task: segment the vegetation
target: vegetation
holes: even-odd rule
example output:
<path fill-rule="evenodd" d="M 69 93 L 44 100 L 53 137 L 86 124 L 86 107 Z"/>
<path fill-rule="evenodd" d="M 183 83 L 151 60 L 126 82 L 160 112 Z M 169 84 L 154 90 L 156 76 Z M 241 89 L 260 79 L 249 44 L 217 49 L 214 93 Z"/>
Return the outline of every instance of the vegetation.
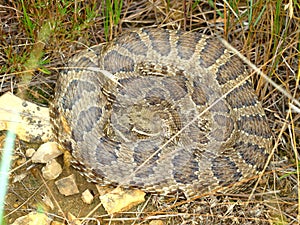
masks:
<path fill-rule="evenodd" d="M 256 189 L 248 190 L 243 193 L 227 195 L 218 195 L 191 200 L 185 200 L 180 196 L 173 196 L 162 198 L 154 195 L 148 196 L 147 203 L 128 212 L 111 217 L 102 212 L 94 212 L 90 217 L 115 224 L 143 224 L 149 220 L 160 219 L 169 224 L 300 224 L 299 180 L 300 120 L 300 89 L 299 85 L 300 75 L 300 3 L 296 0 L 257 0 L 241 1 L 237 0 L 211 1 L 163 0 L 159 1 L 143 0 L 138 1 L 122 0 L 107 0 L 73 1 L 69 0 L 53 1 L 46 0 L 32 1 L 1 1 L 0 6 L 0 95 L 10 90 L 26 99 L 47 105 L 53 94 L 56 78 L 70 57 L 85 48 L 108 41 L 124 30 L 135 27 L 155 26 L 173 29 L 191 30 L 221 37 L 228 41 L 254 64 L 264 75 L 255 72 L 251 78 L 259 98 L 263 102 L 274 138 L 274 147 L 268 170 L 262 178 Z M 68 205 L 63 205 L 64 198 L 57 193 L 52 183 L 43 183 L 35 168 L 26 172 L 26 167 L 13 172 L 12 177 L 22 173 L 32 173 L 26 179 L 9 185 L 5 208 L 5 220 L 9 224 L 20 216 L 41 207 L 58 220 L 67 220 L 57 208 L 51 209 L 43 203 L 43 195 L 51 196 L 64 212 L 71 212 L 79 217 L 84 217 L 94 210 L 90 207 L 77 205 L 81 198 L 74 197 Z M 17 159 L 24 158 L 24 143 L 17 140 L 12 168 L 17 167 Z M 3 144 L 5 134 L 1 134 L 0 139 Z"/>

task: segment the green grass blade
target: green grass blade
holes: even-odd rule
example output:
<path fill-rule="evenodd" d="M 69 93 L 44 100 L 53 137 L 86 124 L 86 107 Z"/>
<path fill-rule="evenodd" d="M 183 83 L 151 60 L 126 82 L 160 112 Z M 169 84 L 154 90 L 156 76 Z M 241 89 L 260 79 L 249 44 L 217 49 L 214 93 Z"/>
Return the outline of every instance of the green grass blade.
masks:
<path fill-rule="evenodd" d="M 32 39 L 33 37 L 34 39 L 34 34 L 33 29 L 34 31 L 34 26 L 29 17 L 27 13 L 26 8 L 24 4 L 24 2 L 25 1 L 21 0 L 23 12 L 24 17 L 25 21 L 24 20 L 27 30 L 28 28 L 29 33 Z"/>
<path fill-rule="evenodd" d="M 7 137 L 4 146 L 0 167 L 0 171 L 1 177 L 0 175 L 1 180 L 0 185 L 0 225 L 4 224 L 3 223 L 3 218 L 5 201 L 5 197 L 7 192 L 8 186 L 9 173 L 10 169 L 11 162 L 14 146 L 15 139 L 16 135 L 15 132 L 16 128 L 16 124 L 14 127 L 10 127 L 10 128 L 7 132 Z M 15 117 L 12 121 L 17 121 Z"/>

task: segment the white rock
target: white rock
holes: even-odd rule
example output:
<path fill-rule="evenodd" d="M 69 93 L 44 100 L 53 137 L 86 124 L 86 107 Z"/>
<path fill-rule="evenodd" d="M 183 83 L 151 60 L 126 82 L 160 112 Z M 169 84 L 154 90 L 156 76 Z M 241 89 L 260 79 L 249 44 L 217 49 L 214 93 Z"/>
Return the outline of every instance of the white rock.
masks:
<path fill-rule="evenodd" d="M 50 121 L 49 110 L 48 108 L 39 106 L 33 103 L 23 100 L 18 97 L 13 95 L 11 92 L 7 92 L 0 97 L 0 130 L 8 130 L 13 128 L 18 137 L 22 140 L 29 142 L 45 142 L 49 140 L 52 136 Z"/>
<path fill-rule="evenodd" d="M 81 199 L 82 199 L 84 203 L 89 204 L 91 204 L 94 198 L 94 197 L 90 191 L 91 190 L 86 189 L 88 190 L 85 190 L 82 194 Z"/>
<path fill-rule="evenodd" d="M 62 170 L 62 168 L 60 164 L 54 159 L 52 159 L 42 168 L 42 172 L 43 176 L 46 180 L 51 180 L 55 179 L 61 174 Z"/>
<path fill-rule="evenodd" d="M 25 154 L 27 158 L 28 156 L 28 158 L 32 157 L 35 152 L 36 152 L 35 149 L 31 148 L 30 148 L 28 149 L 27 149 Z"/>
<path fill-rule="evenodd" d="M 46 163 L 52 159 L 56 158 L 57 157 L 63 153 L 58 149 L 57 144 L 56 142 L 48 142 L 43 144 L 42 144 L 34 154 L 32 157 L 32 162 L 35 163 Z"/>

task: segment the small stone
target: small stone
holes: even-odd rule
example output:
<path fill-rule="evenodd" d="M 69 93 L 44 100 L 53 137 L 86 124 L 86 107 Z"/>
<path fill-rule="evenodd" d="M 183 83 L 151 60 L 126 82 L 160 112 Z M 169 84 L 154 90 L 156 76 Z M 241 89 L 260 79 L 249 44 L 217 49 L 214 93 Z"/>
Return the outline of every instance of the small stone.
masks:
<path fill-rule="evenodd" d="M 80 220 L 81 219 L 79 219 L 71 213 L 69 211 L 67 214 L 68 221 L 69 219 L 70 224 L 77 225 L 81 225 L 82 224 Z"/>
<path fill-rule="evenodd" d="M 75 181 L 75 177 L 74 174 L 73 174 L 69 176 L 61 179 L 55 182 L 56 185 L 60 193 L 66 196 L 74 195 L 75 194 L 79 193 L 79 191 Z"/>
<path fill-rule="evenodd" d="M 154 220 L 150 221 L 149 225 L 164 225 L 164 222 L 161 220 Z"/>
<path fill-rule="evenodd" d="M 94 197 L 90 191 L 91 190 L 86 189 L 88 190 L 85 190 L 82 194 L 81 199 L 82 199 L 84 203 L 89 204 L 91 204 L 94 198 Z"/>
<path fill-rule="evenodd" d="M 52 219 L 46 216 L 46 214 L 42 213 L 32 212 L 24 216 L 20 217 L 14 221 L 15 222 L 11 225 L 25 225 L 23 224 L 30 225 L 37 225 L 35 224 L 44 225 L 50 225 Z"/>
<path fill-rule="evenodd" d="M 57 157 L 63 153 L 58 149 L 57 144 L 56 142 L 48 142 L 43 144 L 42 144 L 34 154 L 32 157 L 32 162 L 35 163 L 46 163 L 52 159 L 56 158 Z"/>
<path fill-rule="evenodd" d="M 28 150 L 27 148 L 25 155 L 27 156 L 25 157 L 31 158 L 36 151 L 34 150 L 36 149 L 30 148 Z"/>
<path fill-rule="evenodd" d="M 146 193 L 142 191 L 137 189 L 133 189 L 133 190 L 129 189 L 115 188 L 114 190 L 100 197 L 101 202 L 106 211 L 110 214 L 126 211 L 139 204 L 145 201 L 144 197 Z"/>
<path fill-rule="evenodd" d="M 53 180 L 57 178 L 62 172 L 62 168 L 60 164 L 54 159 L 52 159 L 42 168 L 42 172 L 43 176 L 46 180 Z"/>

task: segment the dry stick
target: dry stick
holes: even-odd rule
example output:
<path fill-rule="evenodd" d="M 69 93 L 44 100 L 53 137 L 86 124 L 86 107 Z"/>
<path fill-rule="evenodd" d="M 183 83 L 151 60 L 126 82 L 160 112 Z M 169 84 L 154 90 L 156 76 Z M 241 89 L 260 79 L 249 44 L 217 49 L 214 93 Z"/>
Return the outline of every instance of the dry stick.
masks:
<path fill-rule="evenodd" d="M 25 201 L 19 206 L 11 212 L 5 215 L 4 218 L 8 217 L 9 216 L 14 213 L 21 208 L 36 194 L 45 186 L 43 185 L 42 185 L 29 197 L 27 197 L 29 198 L 25 200 L 27 201 Z"/>
<path fill-rule="evenodd" d="M 48 186 L 46 181 L 44 179 L 42 175 L 40 174 L 42 173 L 38 173 L 43 183 L 50 194 L 55 203 L 59 210 L 59 212 L 60 210 L 62 214 L 67 223 L 70 224 L 64 212 L 60 206 L 58 202 L 54 196 L 52 192 Z"/>
<path fill-rule="evenodd" d="M 149 197 L 143 205 L 141 209 L 136 213 L 136 217 L 132 224 L 133 225 L 138 221 L 136 220 L 138 220 L 142 217 L 140 217 L 143 212 L 148 204 L 150 200 L 150 199 Z"/>
<path fill-rule="evenodd" d="M 150 216 L 146 218 L 149 220 L 166 219 L 166 218 L 175 217 L 181 216 L 184 217 L 188 215 L 191 216 L 195 216 L 199 217 L 200 216 L 208 218 L 210 217 L 214 217 L 222 219 L 243 219 L 246 217 L 242 216 L 238 217 L 239 216 L 231 216 L 217 215 L 206 213 L 206 214 L 188 213 L 190 214 L 184 213 L 177 213 L 172 214 L 169 212 L 168 212 L 169 214 L 160 215 Z M 103 219 L 103 221 L 107 221 L 111 222 L 116 221 L 130 221 L 138 219 L 139 218 L 128 218 L 124 217 L 124 218 Z M 247 219 L 252 220 L 250 221 L 268 222 L 269 222 L 269 219 L 265 219 L 253 217 L 247 217 Z"/>
<path fill-rule="evenodd" d="M 300 195 L 300 190 L 299 186 L 300 176 L 299 165 L 298 154 L 299 156 L 296 146 L 295 133 L 293 132 L 292 134 L 290 127 L 289 128 L 289 132 L 291 139 L 292 147 L 293 151 L 294 149 L 295 159 L 297 174 L 297 183 L 298 188 L 297 191 L 299 197 Z M 300 200 L 298 197 L 298 212 L 297 219 L 300 219 Z M 291 119 L 292 119 L 292 115 L 291 108 L 289 110 L 288 116 L 289 115 Z M 295 129 L 294 125 L 293 120 L 291 122 L 292 127 L 292 131 L 295 131 Z M 292 138 L 293 137 L 295 138 Z"/>
<path fill-rule="evenodd" d="M 87 219 L 88 221 L 89 216 L 90 217 L 102 204 L 101 200 L 100 203 L 95 206 L 84 218 L 80 221 L 80 224 L 84 224 L 82 223 L 86 221 Z"/>
<path fill-rule="evenodd" d="M 268 82 L 272 85 L 279 91 L 288 97 L 289 99 L 300 107 L 300 104 L 298 100 L 294 98 L 291 94 L 285 91 L 282 87 L 277 84 L 266 75 L 245 57 L 234 48 L 226 41 L 223 39 L 219 39 L 225 46 L 236 54 L 248 65 L 256 72 L 260 75 Z M 262 177 L 274 153 L 277 146 L 278 146 L 279 140 L 283 133 L 286 128 L 287 124 L 285 123 L 281 130 L 279 135 L 273 148 L 271 152 L 263 169 L 259 175 L 259 177 L 248 199 L 250 200 L 252 197 L 256 188 L 257 188 L 258 184 Z M 294 106 L 292 103 L 289 104 L 291 107 Z M 288 118 L 288 113 L 286 119 L 287 120 Z"/>
<path fill-rule="evenodd" d="M 30 160 L 26 160 L 25 162 L 18 166 L 13 169 L 11 169 L 9 173 L 11 174 L 12 173 L 18 170 L 19 169 L 32 161 L 32 159 L 28 159 Z"/>
<path fill-rule="evenodd" d="M 289 93 L 282 88 L 282 87 L 277 84 L 272 80 L 258 68 L 252 63 L 244 56 L 229 44 L 226 40 L 219 38 L 218 38 L 225 46 L 227 48 L 232 51 L 239 56 L 242 60 L 243 61 L 257 73 L 261 76 L 268 82 L 273 86 L 279 91 L 285 95 L 293 102 L 300 107 L 300 102 Z"/>
<path fill-rule="evenodd" d="M 257 187 L 269 164 L 272 157 L 273 157 L 275 150 L 277 147 L 281 137 L 287 126 L 287 124 L 285 123 L 280 132 L 273 148 L 269 156 L 263 169 L 259 174 L 259 176 L 256 183 L 255 184 L 252 190 L 250 196 L 249 194 L 248 201 L 250 201 L 251 200 Z M 247 202 L 246 207 L 248 204 Z"/>
<path fill-rule="evenodd" d="M 185 31 L 186 30 L 187 20 L 187 13 L 186 0 L 184 0 L 183 3 L 184 18 L 183 19 L 184 24 L 183 25 L 183 30 Z"/>
<path fill-rule="evenodd" d="M 288 214 L 287 212 L 283 211 L 279 211 L 278 208 L 277 208 L 272 205 L 265 203 L 266 206 L 271 209 L 280 214 L 282 214 L 287 217 L 290 218 L 290 219 L 295 221 L 296 222 L 300 222 L 297 220 L 298 219 Z M 295 223 L 289 222 L 291 223 L 284 223 L 287 224 L 298 224 L 300 223 Z M 285 219 L 284 219 L 285 221 L 287 220 Z"/>

